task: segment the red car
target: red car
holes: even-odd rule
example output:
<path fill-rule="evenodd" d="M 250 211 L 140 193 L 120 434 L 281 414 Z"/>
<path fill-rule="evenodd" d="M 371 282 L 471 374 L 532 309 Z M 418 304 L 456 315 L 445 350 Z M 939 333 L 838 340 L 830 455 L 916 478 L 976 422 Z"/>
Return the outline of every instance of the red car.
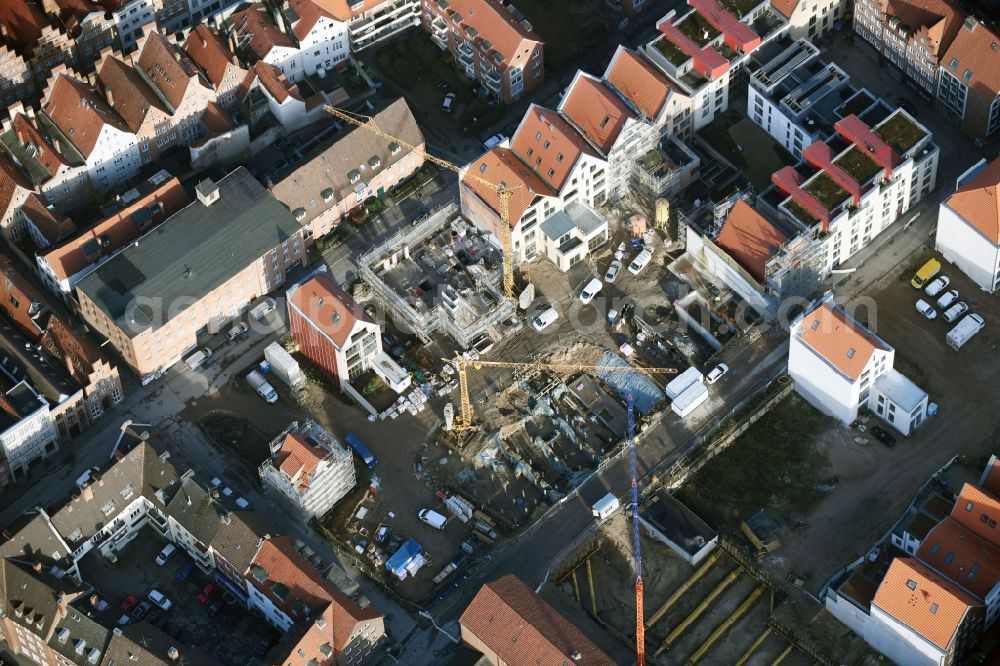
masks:
<path fill-rule="evenodd" d="M 207 603 L 214 595 L 216 591 L 215 584 L 210 583 L 205 586 L 197 596 L 197 600 L 202 604 Z"/>
<path fill-rule="evenodd" d="M 121 604 L 121 608 L 127 613 L 131 611 L 138 603 L 137 597 L 133 595 L 129 595 Z"/>

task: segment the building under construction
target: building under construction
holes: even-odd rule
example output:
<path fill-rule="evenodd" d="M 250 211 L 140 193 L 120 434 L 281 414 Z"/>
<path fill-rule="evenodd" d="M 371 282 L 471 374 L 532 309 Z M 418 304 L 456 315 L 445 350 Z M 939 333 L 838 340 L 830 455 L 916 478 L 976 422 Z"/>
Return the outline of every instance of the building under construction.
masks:
<path fill-rule="evenodd" d="M 503 338 L 505 324 L 515 316 L 514 302 L 502 294 L 502 257 L 500 251 L 477 229 L 462 217 L 456 204 L 448 204 L 414 226 L 398 233 L 360 258 L 358 263 L 361 277 L 373 290 L 376 297 L 399 328 L 416 334 L 427 343 L 433 333 L 441 332 L 449 336 L 463 349 L 468 349 L 480 340 Z"/>

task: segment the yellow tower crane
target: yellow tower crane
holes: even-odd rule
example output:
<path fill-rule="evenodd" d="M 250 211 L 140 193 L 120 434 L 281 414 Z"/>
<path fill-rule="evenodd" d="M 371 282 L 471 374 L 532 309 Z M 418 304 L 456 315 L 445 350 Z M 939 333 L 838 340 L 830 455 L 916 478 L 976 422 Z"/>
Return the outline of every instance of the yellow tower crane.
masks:
<path fill-rule="evenodd" d="M 502 284 L 504 296 L 514 299 L 514 266 L 509 214 L 509 201 L 513 191 L 520 189 L 520 185 L 512 187 L 502 183 L 494 183 L 470 171 L 464 176 L 496 191 L 499 201 L 501 226 L 500 234 L 503 256 L 503 277 Z M 325 111 L 335 117 L 395 143 L 417 154 L 432 163 L 461 175 L 462 167 L 441 158 L 432 155 L 379 128 L 372 117 L 345 111 L 329 105 L 324 105 Z"/>
<path fill-rule="evenodd" d="M 467 371 L 468 366 L 497 368 L 546 370 L 572 372 L 617 371 L 634 371 L 649 375 L 658 374 L 676 374 L 679 370 L 672 368 L 635 367 L 634 366 L 618 368 L 614 367 L 572 364 L 564 364 L 533 362 L 516 362 L 476 360 L 472 361 L 460 357 L 453 359 L 442 359 L 455 367 L 459 380 L 460 400 L 460 407 L 461 413 L 456 418 L 452 430 L 457 434 L 470 428 L 473 412 L 468 390 Z"/>

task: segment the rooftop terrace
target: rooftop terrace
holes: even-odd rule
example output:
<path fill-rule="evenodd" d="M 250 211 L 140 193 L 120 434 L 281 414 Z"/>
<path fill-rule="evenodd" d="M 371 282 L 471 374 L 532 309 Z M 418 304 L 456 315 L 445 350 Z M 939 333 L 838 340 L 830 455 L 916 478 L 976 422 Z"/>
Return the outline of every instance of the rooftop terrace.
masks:
<path fill-rule="evenodd" d="M 874 130 L 875 134 L 884 141 L 900 155 L 904 154 L 928 135 L 923 129 L 916 125 L 903 113 L 896 113 Z"/>
<path fill-rule="evenodd" d="M 652 46 L 671 62 L 674 66 L 681 66 L 691 58 L 664 36 L 661 36 L 652 43 Z"/>
<path fill-rule="evenodd" d="M 718 37 L 721 33 L 696 11 L 692 11 L 680 21 L 674 24 L 683 34 L 696 43 L 699 47 L 704 47 Z"/>
<path fill-rule="evenodd" d="M 858 147 L 854 146 L 842 156 L 833 162 L 849 174 L 855 181 L 864 184 L 883 169 Z"/>
<path fill-rule="evenodd" d="M 823 172 L 821 172 L 801 188 L 806 192 L 818 200 L 827 210 L 831 210 L 850 197 L 850 194 L 834 181 L 830 176 Z"/>

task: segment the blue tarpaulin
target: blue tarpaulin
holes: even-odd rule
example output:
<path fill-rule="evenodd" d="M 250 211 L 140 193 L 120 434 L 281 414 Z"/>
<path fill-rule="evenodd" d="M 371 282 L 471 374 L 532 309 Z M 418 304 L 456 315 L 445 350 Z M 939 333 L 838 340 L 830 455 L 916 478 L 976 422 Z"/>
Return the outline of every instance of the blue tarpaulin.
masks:
<path fill-rule="evenodd" d="M 416 558 L 422 555 L 423 549 L 416 540 L 410 539 L 402 544 L 398 551 L 387 560 L 385 565 L 387 570 L 400 578 L 405 577 L 407 570 L 407 566 Z"/>
<path fill-rule="evenodd" d="M 635 409 L 641 414 L 647 414 L 665 399 L 665 394 L 660 387 L 644 375 L 632 369 L 626 361 L 611 351 L 605 350 L 597 366 L 608 369 L 598 370 L 598 376 L 625 400 L 631 393 Z"/>

